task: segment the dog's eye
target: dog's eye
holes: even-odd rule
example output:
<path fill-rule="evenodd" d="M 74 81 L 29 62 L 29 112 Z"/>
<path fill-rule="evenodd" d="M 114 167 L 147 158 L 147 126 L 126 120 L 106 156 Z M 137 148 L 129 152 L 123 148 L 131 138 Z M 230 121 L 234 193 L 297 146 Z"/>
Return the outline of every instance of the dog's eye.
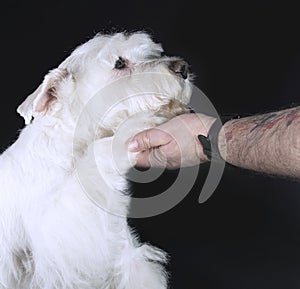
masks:
<path fill-rule="evenodd" d="M 114 68 L 117 69 L 122 69 L 126 67 L 126 60 L 124 58 L 120 57 L 116 60 Z"/>

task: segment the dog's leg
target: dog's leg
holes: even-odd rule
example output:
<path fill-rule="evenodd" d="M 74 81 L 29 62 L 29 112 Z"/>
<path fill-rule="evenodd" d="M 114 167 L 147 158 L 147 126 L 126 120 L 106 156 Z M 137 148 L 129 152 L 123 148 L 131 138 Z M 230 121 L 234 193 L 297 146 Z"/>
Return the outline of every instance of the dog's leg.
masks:
<path fill-rule="evenodd" d="M 135 158 L 136 154 L 128 153 L 126 143 L 128 139 L 138 132 L 148 128 L 153 127 L 165 121 L 165 118 L 157 117 L 152 114 L 143 114 L 128 120 L 121 125 L 116 131 L 114 136 L 100 139 L 95 141 L 90 145 L 84 158 L 79 161 L 77 174 L 84 189 L 90 199 L 106 212 L 111 213 L 111 220 L 113 225 L 109 226 L 112 237 L 110 244 L 114 248 L 111 257 L 116 260 L 111 264 L 115 264 L 112 276 L 112 283 L 108 289 L 163 289 L 167 288 L 167 280 L 163 264 L 166 260 L 165 253 L 157 248 L 147 245 L 141 245 L 130 231 L 126 219 L 130 198 L 126 195 L 127 183 L 125 176 L 126 172 L 135 164 Z"/>
<path fill-rule="evenodd" d="M 125 241 L 121 244 L 122 250 L 121 254 L 118 258 L 114 276 L 119 276 L 113 280 L 115 284 L 111 286 L 111 289 L 167 289 L 167 275 L 163 265 L 166 261 L 166 253 L 159 249 L 150 245 L 140 244 L 136 237 L 130 231 L 127 226 L 121 235 L 116 237 Z M 110 149 L 108 150 L 111 157 L 113 171 L 123 176 L 135 163 L 136 154 L 128 153 L 127 148 L 127 140 L 132 137 L 137 133 L 143 130 L 154 127 L 166 121 L 166 118 L 154 115 L 150 113 L 144 113 L 131 118 L 120 125 L 115 134 L 107 143 L 110 142 Z M 98 152 L 96 158 L 98 168 L 100 171 L 102 157 L 100 157 L 100 151 L 98 146 Z M 96 146 L 101 143 L 99 142 Z"/>

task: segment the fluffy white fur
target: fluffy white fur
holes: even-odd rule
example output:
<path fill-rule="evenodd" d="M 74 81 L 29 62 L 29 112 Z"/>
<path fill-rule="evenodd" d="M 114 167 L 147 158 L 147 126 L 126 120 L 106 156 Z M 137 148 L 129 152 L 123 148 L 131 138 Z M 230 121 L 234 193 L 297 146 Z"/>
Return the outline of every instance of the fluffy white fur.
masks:
<path fill-rule="evenodd" d="M 159 44 L 155 44 L 147 34 L 139 32 L 131 34 L 119 33 L 111 35 L 97 35 L 74 50 L 72 54 L 55 69 L 48 73 L 40 87 L 21 104 L 17 111 L 25 118 L 26 125 L 16 142 L 0 156 L 0 288 L 13 289 L 158 289 L 167 288 L 167 279 L 163 264 L 166 260 L 165 253 L 160 249 L 141 243 L 129 227 L 125 218 L 130 201 L 126 173 L 134 161 L 134 154 L 127 156 L 125 141 L 137 132 L 156 125 L 177 114 L 184 112 L 191 94 L 191 82 L 183 78 L 167 67 L 182 61 L 176 58 L 161 57 L 162 48 Z M 107 87 L 114 101 L 120 99 L 111 108 L 107 96 L 100 98 L 94 95 Z M 119 56 L 126 60 L 126 69 L 113 68 Z M 91 201 L 90 195 L 96 197 L 98 205 Z M 124 99 L 124 93 L 131 97 Z"/>

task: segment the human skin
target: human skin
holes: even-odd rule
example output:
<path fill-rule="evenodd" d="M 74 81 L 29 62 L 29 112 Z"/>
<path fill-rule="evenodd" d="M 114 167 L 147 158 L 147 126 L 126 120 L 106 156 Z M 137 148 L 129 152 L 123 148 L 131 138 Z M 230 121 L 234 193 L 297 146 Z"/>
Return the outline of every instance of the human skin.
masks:
<path fill-rule="evenodd" d="M 219 150 L 222 157 L 226 162 L 239 167 L 274 175 L 279 175 L 300 178 L 300 107 L 294 107 L 288 109 L 264 114 L 256 115 L 228 121 L 224 125 L 219 133 L 218 144 Z M 138 152 L 136 166 L 143 167 L 155 166 L 160 167 L 164 166 L 170 169 L 196 165 L 208 161 L 208 160 L 197 137 L 200 134 L 207 136 L 210 128 L 216 119 L 205 114 L 195 113 L 190 113 L 177 116 L 169 121 L 155 128 L 144 131 L 134 136 L 129 143 L 129 151 L 134 152 Z"/>

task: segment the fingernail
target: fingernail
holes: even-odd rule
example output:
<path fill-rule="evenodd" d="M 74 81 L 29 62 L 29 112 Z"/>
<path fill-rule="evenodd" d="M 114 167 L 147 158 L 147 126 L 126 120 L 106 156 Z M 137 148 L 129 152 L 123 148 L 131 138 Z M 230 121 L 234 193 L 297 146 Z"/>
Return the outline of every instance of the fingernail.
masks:
<path fill-rule="evenodd" d="M 138 147 L 138 142 L 135 140 L 131 141 L 128 145 L 128 147 L 129 151 L 133 151 L 137 149 Z"/>

